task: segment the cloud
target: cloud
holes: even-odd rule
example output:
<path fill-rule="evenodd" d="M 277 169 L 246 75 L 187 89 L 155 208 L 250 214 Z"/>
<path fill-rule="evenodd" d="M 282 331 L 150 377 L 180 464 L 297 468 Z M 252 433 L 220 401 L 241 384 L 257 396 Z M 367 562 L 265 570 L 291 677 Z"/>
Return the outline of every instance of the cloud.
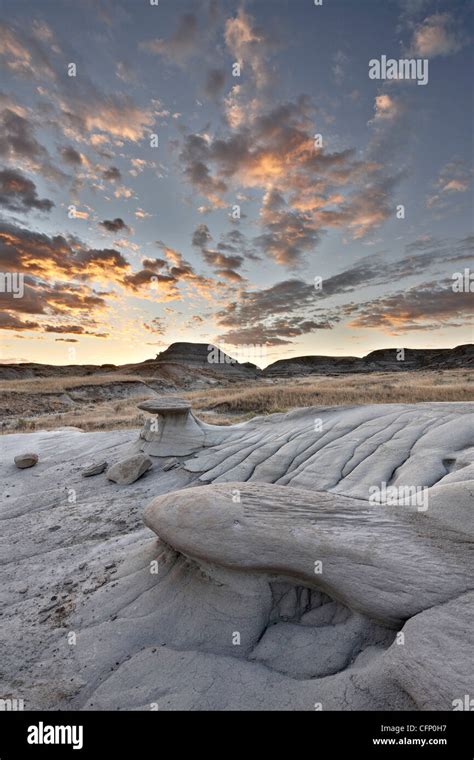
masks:
<path fill-rule="evenodd" d="M 167 262 L 165 259 L 155 258 L 153 259 L 147 258 L 142 259 L 142 264 L 143 268 L 148 269 L 154 271 L 158 271 L 167 266 Z"/>
<path fill-rule="evenodd" d="M 45 79 L 54 80 L 56 76 L 48 51 L 59 52 L 58 46 L 53 44 L 53 35 L 51 29 L 44 23 L 36 22 L 33 26 L 33 34 L 29 35 L 24 30 L 20 31 L 12 25 L 0 23 L 0 56 L 3 60 L 5 66 L 16 75 L 32 79 Z"/>
<path fill-rule="evenodd" d="M 5 311 L 0 313 L 0 330 L 34 330 L 39 328 L 39 324 L 37 322 L 27 321 L 22 320 L 16 316 L 11 314 Z"/>
<path fill-rule="evenodd" d="M 372 123 L 382 120 L 392 120 L 397 118 L 400 113 L 400 104 L 395 98 L 387 94 L 381 94 L 377 96 L 376 95 L 374 109 L 375 113 Z"/>
<path fill-rule="evenodd" d="M 60 149 L 60 154 L 64 161 L 69 164 L 75 167 L 83 165 L 83 158 L 79 152 L 71 146 L 65 146 Z"/>
<path fill-rule="evenodd" d="M 286 320 L 281 320 L 272 326 L 259 325 L 237 330 L 230 330 L 218 337 L 215 342 L 225 343 L 232 345 L 255 345 L 278 346 L 287 345 L 292 343 L 291 339 L 320 330 L 332 329 L 332 325 L 328 321 L 314 322 L 316 321 L 303 320 L 293 325 L 289 325 Z"/>
<path fill-rule="evenodd" d="M 402 175 L 394 177 L 376 177 L 371 181 L 367 182 L 347 196 L 340 204 L 336 210 L 321 210 L 315 212 L 315 218 L 322 225 L 349 230 L 354 239 L 361 239 L 373 230 L 378 227 L 396 211 L 392 201 L 392 196 L 394 188 Z"/>
<path fill-rule="evenodd" d="M 22 272 L 46 280 L 76 279 L 82 281 L 102 281 L 108 284 L 113 280 L 120 282 L 124 274 L 129 271 L 130 265 L 121 253 L 113 249 L 89 249 L 76 239 L 69 239 L 59 235 L 51 237 L 45 234 L 31 231 L 8 222 L 0 222 L 0 270 L 6 272 Z"/>
<path fill-rule="evenodd" d="M 10 169 L 0 170 L 0 205 L 9 210 L 17 212 L 27 212 L 33 209 L 41 211 L 50 211 L 55 204 L 50 200 L 46 199 L 39 199 L 34 182 L 23 176 L 20 172 Z"/>
<path fill-rule="evenodd" d="M 124 283 L 132 292 L 139 293 L 143 288 L 154 289 L 158 292 L 161 300 L 174 300 L 180 297 L 180 293 L 177 287 L 180 279 L 173 274 L 157 273 L 155 269 L 144 268 L 136 272 L 128 274 L 124 277 Z"/>
<path fill-rule="evenodd" d="M 39 143 L 35 136 L 35 129 L 30 120 L 9 108 L 4 108 L 0 113 L 0 156 L 7 160 L 15 163 L 16 168 L 22 167 L 40 173 L 48 179 L 59 182 L 66 180 L 67 176 L 52 164 L 48 151 Z"/>
<path fill-rule="evenodd" d="M 225 196 L 230 189 L 255 189 L 264 192 L 259 221 L 263 232 L 253 240 L 263 253 L 285 266 L 293 267 L 304 260 L 304 255 L 316 249 L 328 227 L 346 229 L 355 240 L 367 235 L 382 224 L 394 211 L 391 195 L 402 174 L 392 177 L 384 175 L 381 164 L 372 159 L 358 159 L 353 149 L 330 152 L 315 144 L 314 108 L 307 96 L 300 96 L 296 101 L 279 104 L 269 110 L 249 115 L 227 138 L 211 136 L 207 133 L 186 135 L 180 153 L 185 176 L 197 192 L 205 196 L 215 209 L 226 205 Z M 379 108 L 384 109 L 387 116 L 396 106 L 384 96 L 379 102 Z"/>
<path fill-rule="evenodd" d="M 234 251 L 235 247 L 224 242 L 219 245 L 217 250 L 210 247 L 213 239 L 208 227 L 204 224 L 200 224 L 193 233 L 192 240 L 192 244 L 201 250 L 201 254 L 205 262 L 212 267 L 217 275 L 232 282 L 238 283 L 244 280 L 236 270 L 242 267 L 244 260 L 243 256 L 233 253 L 229 254 L 224 251 Z"/>
<path fill-rule="evenodd" d="M 60 127 L 66 135 L 79 141 L 88 141 L 94 132 L 104 133 L 118 140 L 138 141 L 155 120 L 155 114 L 152 108 L 140 108 L 129 95 L 118 92 L 114 93 L 102 93 L 82 69 L 71 89 L 71 80 L 66 73 L 67 60 L 54 39 L 51 29 L 43 22 L 35 21 L 32 26 L 33 34 L 29 34 L 10 25 L 0 24 L 0 57 L 13 74 L 38 80 L 47 83 L 38 85 L 39 94 L 50 97 L 48 107 L 50 111 L 56 106 L 60 112 L 54 115 L 54 124 Z M 56 71 L 51 62 L 51 54 L 62 56 Z M 100 139 L 101 135 L 95 134 L 95 140 Z"/>
<path fill-rule="evenodd" d="M 214 280 L 199 275 L 180 253 L 160 242 L 164 258 L 143 258 L 142 269 L 133 272 L 129 263 L 119 251 L 112 249 L 90 249 L 76 238 L 68 238 L 58 235 L 53 237 L 0 221 L 0 271 L 24 273 L 24 296 L 16 299 L 9 293 L 0 293 L 0 306 L 10 317 L 2 322 L 12 329 L 32 329 L 70 332 L 70 317 L 80 317 L 83 325 L 91 325 L 95 315 L 102 316 L 107 309 L 109 300 L 116 296 L 115 291 L 97 292 L 96 283 L 122 288 L 138 297 L 166 301 L 183 297 L 179 287 L 182 283 L 199 294 L 215 301 L 219 285 Z M 25 324 L 14 314 L 38 315 L 43 321 Z M 59 320 L 48 330 L 46 319 L 54 315 Z M 98 334 L 90 331 L 86 334 Z"/>
<path fill-rule="evenodd" d="M 273 189 L 266 194 L 261 208 L 260 217 L 266 231 L 254 240 L 255 245 L 261 248 L 264 253 L 273 258 L 276 262 L 292 267 L 300 263 L 304 253 L 314 250 L 320 241 L 321 233 L 317 224 L 309 213 L 303 213 L 289 208 L 281 194 Z"/>
<path fill-rule="evenodd" d="M 347 325 L 353 328 L 366 328 L 379 329 L 390 335 L 396 335 L 410 331 L 432 331 L 452 326 L 459 326 L 472 318 L 472 294 L 466 292 L 454 293 L 449 282 L 444 288 L 430 283 L 426 284 L 363 304 L 351 309 L 357 313 Z"/>
<path fill-rule="evenodd" d="M 350 60 L 346 54 L 342 50 L 338 50 L 333 56 L 333 63 L 332 72 L 337 85 L 342 85 L 346 77 L 348 64 L 349 64 Z"/>
<path fill-rule="evenodd" d="M 241 291 L 239 301 L 230 304 L 216 315 L 218 326 L 229 329 L 218 337 L 219 341 L 237 345 L 257 343 L 271 345 L 282 345 L 289 342 L 289 338 L 318 329 L 317 323 L 308 317 L 309 309 L 316 306 L 314 285 L 295 279 L 281 282 L 267 289 Z"/>
<path fill-rule="evenodd" d="M 445 271 L 448 264 L 469 260 L 474 251 L 474 239 L 470 236 L 458 240 L 418 239 L 406 247 L 406 256 L 394 261 L 388 261 L 380 255 L 367 256 L 342 272 L 323 279 L 322 289 L 316 289 L 314 283 L 295 278 L 280 282 L 268 288 L 257 290 L 240 290 L 238 299 L 216 314 L 217 324 L 228 331 L 219 335 L 219 340 L 233 344 L 262 343 L 281 345 L 291 342 L 291 338 L 322 329 L 330 329 L 340 321 L 351 318 L 350 327 L 379 327 L 386 331 L 404 324 L 409 329 L 415 329 L 414 324 L 421 324 L 423 329 L 431 329 L 436 311 L 436 298 L 441 293 L 440 314 L 451 309 L 453 319 L 466 311 L 469 299 L 452 300 L 451 291 L 446 296 L 446 288 L 421 285 L 406 291 L 410 296 L 402 298 L 403 293 L 378 299 L 358 305 L 354 303 L 329 308 L 321 304 L 333 297 L 360 293 L 363 288 L 391 284 L 426 273 L 429 268 L 442 264 Z"/>
<path fill-rule="evenodd" d="M 116 66 L 116 74 L 117 78 L 126 83 L 136 82 L 136 74 L 131 65 L 127 62 L 119 61 Z"/>
<path fill-rule="evenodd" d="M 148 323 L 143 323 L 146 330 L 155 334 L 163 335 L 166 331 L 166 325 L 163 318 L 157 317 L 153 319 Z"/>
<path fill-rule="evenodd" d="M 208 70 L 204 87 L 204 93 L 209 99 L 214 100 L 218 99 L 222 94 L 225 86 L 226 78 L 225 70 L 214 68 L 209 70 Z"/>
<path fill-rule="evenodd" d="M 91 335 L 91 336 L 104 338 L 110 336 L 106 333 L 96 333 L 85 329 L 83 325 L 61 325 L 49 324 L 41 327 L 43 331 L 47 333 L 73 334 L 82 335 Z"/>
<path fill-rule="evenodd" d="M 137 208 L 133 215 L 139 219 L 144 219 L 149 218 L 153 215 L 140 208 Z"/>
<path fill-rule="evenodd" d="M 16 157 L 39 158 L 46 155 L 46 151 L 35 138 L 33 125 L 25 118 L 19 115 L 8 108 L 1 112 L 0 135 L 0 155 L 8 157 Z"/>
<path fill-rule="evenodd" d="M 424 58 L 433 58 L 439 56 L 447 56 L 457 52 L 464 46 L 465 40 L 458 28 L 454 19 L 449 13 L 436 13 L 426 18 L 415 29 L 411 46 L 413 54 L 418 55 Z"/>
<path fill-rule="evenodd" d="M 473 170 L 460 161 L 451 161 L 444 166 L 441 170 L 438 178 L 435 183 L 436 192 L 428 197 L 426 202 L 427 208 L 440 207 L 447 207 L 448 201 L 459 193 L 466 192 L 471 187 Z"/>
<path fill-rule="evenodd" d="M 240 8 L 235 17 L 231 18 L 226 21 L 224 37 L 227 46 L 230 53 L 241 66 L 244 71 L 250 69 L 256 88 L 261 89 L 267 86 L 271 79 L 268 66 L 268 60 L 271 54 L 278 48 L 277 41 L 272 35 L 268 27 L 259 26 L 255 24 L 255 19 Z"/>
<path fill-rule="evenodd" d="M 322 329 L 331 329 L 337 319 L 326 315 L 321 320 L 312 316 L 312 311 L 317 309 L 316 302 L 316 292 L 314 286 L 296 279 L 281 282 L 269 288 L 257 291 L 241 291 L 239 302 L 231 303 L 228 308 L 216 314 L 218 326 L 229 328 L 216 339 L 233 345 L 258 344 L 276 346 L 291 343 L 290 339 Z"/>
<path fill-rule="evenodd" d="M 145 51 L 153 54 L 160 55 L 177 64 L 182 66 L 191 57 L 196 54 L 200 42 L 198 22 L 196 15 L 192 13 L 186 13 L 180 17 L 178 24 L 176 29 L 169 39 L 156 39 L 140 43 L 140 48 Z"/>
<path fill-rule="evenodd" d="M 212 236 L 208 227 L 206 224 L 200 224 L 194 232 L 192 238 L 192 244 L 197 247 L 204 248 L 212 242 Z"/>
<path fill-rule="evenodd" d="M 115 234 L 122 231 L 130 232 L 130 229 L 121 218 L 116 218 L 113 220 L 106 220 L 99 222 L 100 226 L 104 227 L 107 231 Z"/>
<path fill-rule="evenodd" d="M 38 332 L 71 333 L 89 335 L 97 335 L 96 328 L 97 323 L 94 317 L 102 314 L 106 308 L 106 302 L 104 298 L 85 285 L 75 285 L 64 282 L 46 282 L 28 275 L 25 279 L 24 296 L 20 299 L 13 299 L 9 293 L 0 293 L 0 304 L 1 310 L 0 329 L 23 330 L 34 330 Z M 80 323 L 71 324 L 71 320 L 79 319 Z M 29 315 L 34 315 L 37 319 L 33 322 Z"/>
<path fill-rule="evenodd" d="M 119 169 L 115 166 L 111 166 L 103 171 L 102 174 L 103 179 L 110 181 L 117 181 L 121 179 L 121 173 Z"/>
<path fill-rule="evenodd" d="M 130 96 L 123 93 L 103 94 L 85 80 L 79 82 L 78 87 L 74 89 L 74 96 L 65 87 L 56 99 L 60 112 L 57 122 L 65 134 L 72 137 L 78 141 L 93 142 L 92 138 L 100 139 L 107 135 L 119 141 L 127 140 L 133 142 L 138 142 L 155 121 L 154 109 L 139 107 Z M 106 138 L 103 143 L 107 144 Z"/>
<path fill-rule="evenodd" d="M 182 284 L 197 291 L 200 295 L 210 299 L 216 297 L 216 282 L 197 273 L 192 265 L 185 259 L 181 253 L 168 246 L 162 241 L 155 242 L 163 252 L 165 258 L 152 259 L 148 258 L 142 259 L 142 269 L 136 272 L 127 273 L 122 279 L 123 285 L 135 293 L 148 298 L 158 297 L 160 301 L 181 299 L 182 293 L 178 287 Z"/>

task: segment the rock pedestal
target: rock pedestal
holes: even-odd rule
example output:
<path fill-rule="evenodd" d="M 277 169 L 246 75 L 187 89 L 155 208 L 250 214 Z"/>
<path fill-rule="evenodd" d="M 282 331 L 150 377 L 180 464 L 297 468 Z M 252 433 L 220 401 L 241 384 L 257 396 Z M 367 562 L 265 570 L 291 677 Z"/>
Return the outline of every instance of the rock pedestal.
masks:
<path fill-rule="evenodd" d="M 149 455 L 158 457 L 185 456 L 200 450 L 204 446 L 205 436 L 204 427 L 194 416 L 191 410 L 191 404 L 183 399 L 175 397 L 159 397 L 139 403 L 138 408 L 155 416 L 146 421 L 143 429 L 140 434 L 138 449 Z"/>

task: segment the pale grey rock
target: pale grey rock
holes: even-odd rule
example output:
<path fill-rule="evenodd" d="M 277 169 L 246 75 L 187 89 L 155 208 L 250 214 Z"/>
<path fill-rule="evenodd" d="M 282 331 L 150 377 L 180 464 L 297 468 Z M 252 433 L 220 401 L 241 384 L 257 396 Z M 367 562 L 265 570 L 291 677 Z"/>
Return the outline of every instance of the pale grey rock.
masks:
<path fill-rule="evenodd" d="M 81 473 L 82 477 L 91 477 L 103 473 L 107 469 L 108 465 L 108 461 L 100 461 L 102 462 L 92 463 L 88 465 L 83 469 Z"/>
<path fill-rule="evenodd" d="M 394 637 L 394 632 L 372 623 L 361 615 L 352 614 L 347 621 L 332 625 L 304 626 L 295 623 L 281 622 L 267 628 L 262 638 L 253 650 L 249 659 L 261 662 L 274 670 L 301 678 L 319 678 L 337 673 L 347 667 L 353 658 L 367 646 L 373 646 L 376 641 L 389 645 Z"/>
<path fill-rule="evenodd" d="M 200 449 L 204 444 L 205 436 L 200 423 L 192 414 L 189 402 L 177 397 L 164 396 L 154 398 L 138 404 L 138 408 L 155 415 L 152 419 L 147 420 L 143 429 L 140 434 L 138 449 L 154 457 L 173 455 L 183 456 L 191 454 Z"/>
<path fill-rule="evenodd" d="M 18 469 L 26 469 L 32 467 L 37 464 L 39 458 L 37 454 L 33 453 L 24 453 L 18 455 L 14 457 L 14 463 Z"/>
<path fill-rule="evenodd" d="M 173 469 L 179 466 L 179 460 L 175 457 L 169 459 L 164 462 L 162 468 L 164 471 L 168 471 Z"/>
<path fill-rule="evenodd" d="M 199 487 L 161 496 L 148 505 L 144 513 L 145 523 L 163 540 L 185 555 L 239 571 L 283 575 L 304 581 L 306 585 L 343 602 L 346 606 L 388 626 L 395 626 L 426 608 L 443 602 L 470 589 L 472 585 L 469 544 L 460 541 L 458 533 L 437 529 L 426 514 L 365 503 L 342 495 L 252 482 Z"/>
<path fill-rule="evenodd" d="M 148 709 L 157 701 L 160 710 L 309 710 L 357 710 L 454 709 L 453 701 L 472 693 L 473 582 L 470 573 L 473 529 L 474 449 L 471 437 L 473 404 L 456 403 L 301 409 L 223 428 L 199 423 L 205 445 L 169 470 L 157 465 L 128 489 L 119 489 L 103 478 L 81 478 L 87 461 L 120 461 L 136 453 L 137 430 L 90 433 L 49 431 L 27 435 L 27 449 L 41 452 L 41 467 L 24 478 L 15 473 L 11 459 L 25 451 L 25 435 L 2 435 L 0 514 L 0 562 L 3 576 L 0 592 L 2 671 L 0 693 L 15 693 L 20 681 L 30 709 Z M 388 485 L 427 487 L 428 509 L 423 513 L 402 497 L 390 505 L 369 502 L 369 488 L 385 479 Z M 68 488 L 77 491 L 76 503 L 68 502 Z M 67 641 L 70 630 L 78 635 L 75 647 Z M 144 526 L 142 516 L 145 505 L 151 529 Z M 315 419 L 322 419 L 322 430 L 315 430 Z M 322 561 L 322 572 L 313 572 L 317 561 Z"/>
<path fill-rule="evenodd" d="M 106 472 L 107 479 L 112 481 L 120 485 L 129 485 L 135 482 L 153 466 L 152 461 L 148 456 L 141 454 L 137 454 L 120 461 L 110 467 Z"/>

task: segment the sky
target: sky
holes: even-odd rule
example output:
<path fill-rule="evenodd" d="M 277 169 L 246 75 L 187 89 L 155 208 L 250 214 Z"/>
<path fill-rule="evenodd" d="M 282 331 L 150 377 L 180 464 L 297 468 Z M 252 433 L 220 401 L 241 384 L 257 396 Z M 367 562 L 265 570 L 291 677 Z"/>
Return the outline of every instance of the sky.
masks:
<path fill-rule="evenodd" d="M 380 347 L 439 348 L 472 342 L 472 295 L 468 286 L 453 288 L 454 277 L 472 266 L 473 162 L 472 40 L 474 7 L 471 0 L 325 0 L 318 6 L 311 0 L 133 0 L 0 0 L 0 277 L 0 363 L 30 361 L 57 364 L 120 364 L 150 359 L 176 340 L 217 344 L 236 358 L 263 366 L 278 359 L 309 354 L 361 356 Z M 392 59 L 425 62 L 429 79 L 424 85 L 395 68 L 392 78 L 370 78 L 370 60 Z"/>

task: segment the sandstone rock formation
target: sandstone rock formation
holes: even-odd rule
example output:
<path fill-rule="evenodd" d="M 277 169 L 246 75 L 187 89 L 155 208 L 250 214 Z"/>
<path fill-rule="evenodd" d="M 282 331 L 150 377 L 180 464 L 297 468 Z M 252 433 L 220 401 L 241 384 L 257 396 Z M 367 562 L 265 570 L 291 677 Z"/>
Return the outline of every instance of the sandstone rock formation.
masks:
<path fill-rule="evenodd" d="M 398 349 L 380 349 L 372 352 L 363 357 L 305 356 L 279 360 L 267 366 L 263 373 L 263 377 L 295 377 L 312 374 L 327 374 L 364 373 L 376 371 L 399 371 L 452 369 L 459 368 L 466 369 L 474 366 L 474 344 L 464 344 L 451 349 L 403 349 L 403 356 Z"/>
<path fill-rule="evenodd" d="M 253 363 L 240 363 L 212 344 L 198 343 L 178 342 L 172 344 L 164 351 L 158 354 L 155 361 L 158 365 L 169 364 L 178 364 L 197 369 L 213 369 L 243 379 L 253 377 L 260 373 L 258 369 Z"/>
<path fill-rule="evenodd" d="M 227 426 L 211 425 L 203 422 L 194 416 L 190 402 L 174 396 L 156 396 L 137 405 L 140 410 L 147 412 L 153 416 L 146 421 L 135 446 L 136 449 L 154 457 L 185 456 L 193 454 L 204 448 L 212 447 L 233 437 L 229 430 L 237 430 L 237 425 L 231 429 Z"/>
<path fill-rule="evenodd" d="M 179 342 L 172 344 L 155 358 L 143 362 L 118 366 L 112 364 L 94 365 L 75 365 L 61 366 L 31 363 L 7 364 L 0 365 L 0 379 L 9 380 L 49 377 L 72 377 L 96 375 L 106 375 L 110 377 L 110 389 L 116 397 L 122 397 L 134 391 L 140 392 L 139 382 L 133 389 L 133 381 L 126 383 L 113 380 L 116 373 L 138 375 L 146 378 L 149 385 L 156 381 L 157 390 L 174 390 L 192 384 L 192 375 L 199 380 L 218 378 L 220 382 L 251 379 L 261 377 L 290 377 L 314 373 L 320 374 L 354 372 L 368 372 L 377 370 L 394 371 L 425 369 L 437 370 L 458 368 L 465 369 L 474 366 L 474 344 L 461 345 L 451 349 L 405 349 L 404 361 L 397 360 L 397 349 L 379 349 L 363 357 L 340 357 L 311 355 L 279 360 L 267 366 L 263 372 L 252 362 L 240 363 L 216 347 L 188 342 Z M 72 389 L 71 396 L 92 393 L 91 389 Z M 219 350 L 219 362 L 210 361 L 216 354 Z M 180 382 L 180 376 L 187 376 L 186 383 Z"/>
<path fill-rule="evenodd" d="M 153 415 L 146 423 L 140 435 L 139 449 L 154 456 L 189 455 L 200 449 L 204 444 L 205 434 L 202 425 L 194 416 L 191 411 L 191 404 L 181 398 L 166 396 L 148 400 L 138 404 L 138 408 Z"/>
<path fill-rule="evenodd" d="M 368 710 L 452 710 L 455 701 L 472 692 L 474 655 L 472 641 L 474 598 L 472 564 L 474 470 L 473 403 L 445 403 L 302 409 L 212 431 L 204 425 L 205 445 L 192 455 L 153 457 L 153 469 L 127 490 L 103 477 L 82 478 L 84 463 L 104 458 L 119 462 L 136 450 L 136 431 L 85 433 L 66 431 L 30 434 L 29 445 L 41 453 L 42 467 L 35 472 L 34 499 L 30 479 L 11 468 L 11 458 L 24 451 L 24 435 L 3 436 L 0 560 L 3 580 L 0 695 L 25 698 L 25 709 L 167 709 Z M 385 500 L 383 484 L 397 489 L 400 498 Z M 423 489 L 421 505 L 406 488 Z"/>

